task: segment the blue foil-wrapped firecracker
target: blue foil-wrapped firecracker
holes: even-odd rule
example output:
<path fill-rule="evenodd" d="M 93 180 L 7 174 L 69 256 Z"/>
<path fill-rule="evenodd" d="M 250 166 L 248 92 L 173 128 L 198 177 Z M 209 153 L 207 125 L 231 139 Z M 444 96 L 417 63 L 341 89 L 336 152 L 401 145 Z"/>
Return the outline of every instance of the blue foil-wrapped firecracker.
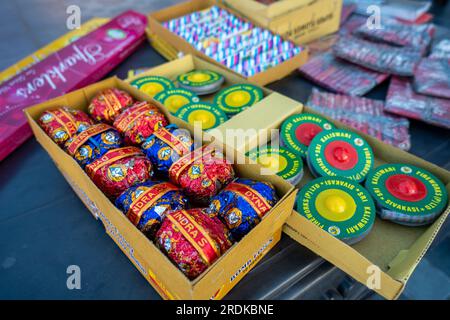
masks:
<path fill-rule="evenodd" d="M 107 151 L 121 147 L 123 143 L 122 139 L 118 131 L 111 126 L 100 123 L 92 126 L 75 136 L 69 139 L 65 144 L 66 150 L 78 163 L 83 168 L 97 159 L 103 156 Z"/>
<path fill-rule="evenodd" d="M 148 181 L 131 187 L 125 191 L 116 199 L 115 204 L 128 218 L 132 223 L 150 239 L 153 240 L 155 235 L 159 228 L 162 221 L 167 214 L 173 211 L 186 209 L 188 205 L 188 200 L 180 191 L 178 187 L 168 182 Z"/>
<path fill-rule="evenodd" d="M 238 241 L 242 238 L 254 228 L 268 211 L 276 204 L 279 199 L 274 188 L 270 183 L 239 178 L 230 184 L 216 196 L 212 198 L 208 211 L 209 215 L 217 215 L 229 229 L 232 235 L 234 240 Z"/>
<path fill-rule="evenodd" d="M 181 157 L 189 153 L 194 150 L 194 142 L 188 130 L 180 129 L 176 124 L 171 124 L 156 131 L 148 138 L 145 141 L 141 146 L 143 151 L 153 164 L 155 170 L 162 175 L 167 176 L 170 166 Z"/>

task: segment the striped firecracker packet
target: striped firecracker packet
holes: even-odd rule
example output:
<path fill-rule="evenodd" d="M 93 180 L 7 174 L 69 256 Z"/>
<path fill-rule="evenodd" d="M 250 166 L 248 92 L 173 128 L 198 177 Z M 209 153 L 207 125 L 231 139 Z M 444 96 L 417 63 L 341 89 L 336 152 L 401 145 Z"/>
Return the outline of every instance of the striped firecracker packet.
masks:
<path fill-rule="evenodd" d="M 422 57 L 420 50 L 407 47 L 396 47 L 384 44 L 371 42 L 352 36 L 342 36 L 333 47 L 333 52 L 336 56 L 366 68 L 380 72 L 385 73 L 403 76 L 412 76 L 417 65 Z"/>
<path fill-rule="evenodd" d="M 428 123 L 446 128 L 450 128 L 450 99 L 437 98 L 417 93 L 413 90 L 413 84 L 410 78 L 393 77 L 391 80 L 386 100 L 385 111 L 411 118 L 420 120 Z"/>
<path fill-rule="evenodd" d="M 307 103 L 309 107 L 322 114 L 326 115 L 351 127 L 376 138 L 386 143 L 404 150 L 409 150 L 411 146 L 409 131 L 409 122 L 406 118 L 388 115 L 384 112 L 384 102 L 365 98 L 322 92 L 315 88 L 314 89 Z"/>
<path fill-rule="evenodd" d="M 417 93 L 434 96 L 440 98 L 450 99 L 450 59 L 430 59 L 422 59 L 415 71 L 414 76 L 414 88 Z"/>
<path fill-rule="evenodd" d="M 360 96 L 364 95 L 388 78 L 388 74 L 381 73 L 364 68 L 337 58 L 331 52 L 327 52 L 311 58 L 308 62 L 299 69 L 301 74 L 310 80 L 331 91 L 353 96 Z"/>

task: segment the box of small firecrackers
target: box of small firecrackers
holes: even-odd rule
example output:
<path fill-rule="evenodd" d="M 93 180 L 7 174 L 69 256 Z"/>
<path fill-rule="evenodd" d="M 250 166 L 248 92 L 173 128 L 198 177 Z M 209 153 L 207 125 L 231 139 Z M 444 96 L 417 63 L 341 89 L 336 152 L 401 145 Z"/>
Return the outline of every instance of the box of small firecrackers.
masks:
<path fill-rule="evenodd" d="M 274 0 L 270 1 L 256 0 L 223 0 L 225 4 L 245 16 L 254 20 L 262 26 L 289 39 L 295 43 L 300 44 L 304 44 L 333 33 L 338 30 L 340 23 L 343 0 Z"/>
<path fill-rule="evenodd" d="M 111 78 L 35 106 L 27 108 L 25 112 L 36 139 L 48 153 L 69 183 L 94 216 L 102 222 L 106 231 L 141 273 L 162 297 L 168 299 L 220 299 L 279 241 L 282 226 L 292 211 L 296 194 L 293 187 L 278 176 L 264 173 L 259 165 L 250 162 L 240 153 L 228 148 L 208 134 L 175 117 L 160 103 L 136 88 L 116 78 Z"/>
<path fill-rule="evenodd" d="M 260 137 L 258 133 L 265 134 L 267 129 L 277 128 L 285 118 L 301 111 L 301 103 L 271 90 L 254 84 L 228 70 L 219 67 L 198 57 L 188 55 L 175 60 L 147 70 L 126 80 L 132 85 L 163 104 L 171 114 L 193 125 L 196 122 L 201 124 L 203 130 L 215 135 L 228 136 L 227 140 L 234 139 L 233 147 L 238 151 L 246 146 L 246 138 L 252 137 L 255 142 Z"/>
<path fill-rule="evenodd" d="M 430 246 L 449 214 L 448 193 L 450 189 L 450 172 L 426 161 L 322 115 L 305 105 L 300 112 L 285 119 L 279 127 L 278 139 L 270 143 L 266 141 L 258 147 L 250 146 L 255 141 L 249 137 L 245 152 L 252 160 L 273 171 L 299 189 L 295 209 L 282 230 L 295 240 L 329 261 L 362 283 L 388 299 L 398 298 L 414 270 Z M 225 143 L 232 146 L 233 141 Z"/>
<path fill-rule="evenodd" d="M 264 85 L 283 78 L 305 63 L 308 55 L 306 48 L 296 44 L 280 35 L 268 30 L 254 22 L 242 17 L 231 9 L 224 6 L 219 1 L 207 0 L 191 0 L 148 14 L 149 26 L 147 30 L 147 35 L 151 44 L 164 56 L 169 59 L 173 59 L 175 54 L 192 54 L 229 70 L 244 77 L 253 83 Z"/>

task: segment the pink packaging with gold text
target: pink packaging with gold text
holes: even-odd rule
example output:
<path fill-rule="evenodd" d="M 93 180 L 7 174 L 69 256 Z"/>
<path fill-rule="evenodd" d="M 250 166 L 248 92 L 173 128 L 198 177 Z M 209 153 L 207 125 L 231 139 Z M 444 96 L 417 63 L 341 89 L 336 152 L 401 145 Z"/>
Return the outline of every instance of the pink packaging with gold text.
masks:
<path fill-rule="evenodd" d="M 144 15 L 131 11 L 126 11 L 106 24 L 55 53 L 0 85 L 0 161 L 24 142 L 32 134 L 22 110 L 26 107 L 45 101 L 98 81 L 134 51 L 145 40 L 145 29 L 148 21 Z"/>

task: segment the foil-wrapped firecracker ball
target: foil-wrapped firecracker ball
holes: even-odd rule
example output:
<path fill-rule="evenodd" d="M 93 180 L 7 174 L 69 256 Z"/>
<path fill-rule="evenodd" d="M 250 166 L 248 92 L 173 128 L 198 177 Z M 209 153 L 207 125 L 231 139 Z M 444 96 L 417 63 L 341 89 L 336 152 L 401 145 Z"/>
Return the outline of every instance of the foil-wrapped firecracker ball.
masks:
<path fill-rule="evenodd" d="M 155 171 L 167 177 L 169 169 L 178 159 L 194 150 L 194 142 L 188 130 L 178 128 L 176 124 L 171 124 L 156 131 L 143 143 L 141 147 L 146 155 L 151 161 L 154 166 Z"/>
<path fill-rule="evenodd" d="M 82 168 L 104 155 L 107 151 L 121 147 L 123 142 L 119 132 L 112 127 L 106 124 L 100 123 L 91 126 L 82 132 L 67 140 L 65 146 L 66 150 L 78 163 Z"/>
<path fill-rule="evenodd" d="M 150 179 L 153 174 L 151 162 L 145 156 L 138 148 L 129 146 L 108 151 L 105 155 L 90 164 L 86 168 L 86 172 L 98 188 L 110 198 L 114 199 L 127 189 L 135 185 Z"/>
<path fill-rule="evenodd" d="M 168 121 L 163 113 L 155 106 L 146 101 L 138 102 L 129 107 L 118 116 L 114 122 L 114 126 L 120 133 L 124 135 L 126 145 L 129 144 L 139 145 L 155 131 L 162 127 L 167 125 Z"/>
<path fill-rule="evenodd" d="M 126 108 L 131 105 L 134 101 L 130 94 L 122 90 L 114 88 L 110 88 L 99 92 L 92 100 L 88 108 L 89 113 L 95 120 L 103 122 L 112 124 L 115 118 Z"/>
<path fill-rule="evenodd" d="M 54 110 L 45 111 L 38 120 L 39 124 L 46 134 L 56 143 L 60 146 L 63 147 L 66 141 L 73 137 L 75 135 L 85 130 L 95 123 L 87 114 L 80 110 L 68 108 L 64 106 Z"/>
<path fill-rule="evenodd" d="M 168 182 L 147 181 L 131 187 L 125 191 L 116 199 L 115 204 L 128 218 L 132 223 L 150 239 L 152 240 L 162 221 L 165 216 L 172 211 L 182 210 L 187 208 L 188 203 L 187 199 L 180 191 L 178 187 Z"/>
<path fill-rule="evenodd" d="M 276 204 L 279 199 L 274 188 L 270 183 L 262 182 L 246 179 L 238 178 L 224 189 L 217 196 L 213 197 L 208 212 L 210 215 L 217 216 L 223 221 L 230 231 L 234 240 L 238 241 L 254 228 L 261 220 L 266 213 Z"/>
<path fill-rule="evenodd" d="M 193 209 L 185 210 L 175 211 L 167 215 L 156 235 L 156 244 L 181 270 L 188 278 L 192 280 L 199 276 L 204 271 L 231 247 L 232 243 L 228 235 L 230 233 L 217 217 L 211 217 L 206 214 L 205 209 Z"/>
<path fill-rule="evenodd" d="M 174 163 L 169 170 L 169 178 L 175 184 L 181 187 L 184 193 L 190 197 L 190 200 L 198 204 L 207 205 L 212 197 L 216 195 L 219 191 L 234 179 L 234 170 L 225 157 L 221 153 L 216 151 L 213 147 L 207 146 L 203 146 L 182 157 Z"/>

